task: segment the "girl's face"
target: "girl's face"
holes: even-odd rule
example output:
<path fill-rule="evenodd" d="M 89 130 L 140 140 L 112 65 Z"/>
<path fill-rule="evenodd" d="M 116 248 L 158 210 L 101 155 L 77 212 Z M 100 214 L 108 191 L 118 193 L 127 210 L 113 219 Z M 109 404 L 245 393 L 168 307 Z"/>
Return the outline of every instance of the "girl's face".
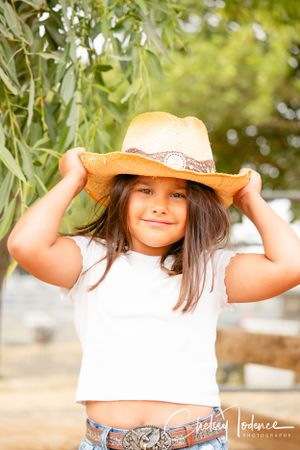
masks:
<path fill-rule="evenodd" d="M 131 250 L 149 255 L 162 255 L 171 248 L 172 244 L 184 237 L 187 219 L 187 190 L 186 181 L 174 178 L 156 177 L 139 176 L 137 182 L 133 187 L 130 193 L 128 203 L 128 225 L 132 243 Z"/>

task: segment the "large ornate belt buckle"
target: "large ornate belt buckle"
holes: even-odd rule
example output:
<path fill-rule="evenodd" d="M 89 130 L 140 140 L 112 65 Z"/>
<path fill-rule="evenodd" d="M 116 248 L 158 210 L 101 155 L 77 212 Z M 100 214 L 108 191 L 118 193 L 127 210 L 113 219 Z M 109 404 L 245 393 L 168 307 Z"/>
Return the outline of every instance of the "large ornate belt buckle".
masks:
<path fill-rule="evenodd" d="M 122 442 L 124 450 L 164 450 L 171 449 L 172 445 L 172 439 L 169 433 L 163 429 L 157 426 L 151 425 L 147 425 L 143 426 L 139 426 L 129 430 L 124 436 Z"/>

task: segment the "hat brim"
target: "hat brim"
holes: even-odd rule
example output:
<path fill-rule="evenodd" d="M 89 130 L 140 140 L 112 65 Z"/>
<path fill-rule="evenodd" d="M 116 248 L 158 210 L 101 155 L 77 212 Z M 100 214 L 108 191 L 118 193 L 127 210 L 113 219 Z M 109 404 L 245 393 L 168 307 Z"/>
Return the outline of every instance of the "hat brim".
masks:
<path fill-rule="evenodd" d="M 115 176 L 121 174 L 127 174 L 147 176 L 180 178 L 201 183 L 214 189 L 225 207 L 230 206 L 233 202 L 233 196 L 242 188 L 248 184 L 251 176 L 251 171 L 241 174 L 211 173 L 198 173 L 188 170 L 179 170 L 169 167 L 163 163 L 137 154 L 114 152 L 103 154 L 88 152 L 83 152 L 78 155 L 88 174 L 88 179 L 84 189 L 90 197 L 97 201 L 102 199 L 101 203 L 107 206 L 109 200 L 103 200 L 108 198 L 111 187 Z"/>

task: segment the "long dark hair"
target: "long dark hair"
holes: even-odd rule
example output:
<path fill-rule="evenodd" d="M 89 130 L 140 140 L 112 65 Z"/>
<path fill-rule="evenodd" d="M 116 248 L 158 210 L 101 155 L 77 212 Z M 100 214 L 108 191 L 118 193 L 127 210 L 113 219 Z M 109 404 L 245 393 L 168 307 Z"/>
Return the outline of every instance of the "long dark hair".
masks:
<path fill-rule="evenodd" d="M 184 238 L 174 243 L 167 253 L 163 254 L 160 261 L 161 269 L 165 271 L 171 276 L 182 274 L 182 281 L 179 296 L 176 304 L 171 310 L 176 311 L 183 303 L 182 314 L 194 310 L 203 291 L 207 272 L 208 260 L 217 248 L 222 248 L 227 243 L 230 231 L 230 218 L 228 210 L 222 203 L 213 189 L 205 185 L 187 180 L 188 204 L 188 213 L 186 230 Z M 89 287 L 88 291 L 95 289 L 105 278 L 116 258 L 129 249 L 130 235 L 127 222 L 128 199 L 132 188 L 138 180 L 138 175 L 116 175 L 110 192 L 109 201 L 105 198 L 99 200 L 100 212 L 97 219 L 85 225 L 77 227 L 78 232 L 70 235 L 81 235 L 90 236 L 92 240 L 98 238 L 103 240 L 107 248 L 106 256 L 100 260 L 107 259 L 106 267 L 102 276 L 96 283 Z M 169 255 L 173 255 L 173 263 L 170 269 L 164 266 L 164 262 Z M 106 209 L 100 206 L 108 203 Z M 200 288 L 200 279 L 202 283 Z"/>

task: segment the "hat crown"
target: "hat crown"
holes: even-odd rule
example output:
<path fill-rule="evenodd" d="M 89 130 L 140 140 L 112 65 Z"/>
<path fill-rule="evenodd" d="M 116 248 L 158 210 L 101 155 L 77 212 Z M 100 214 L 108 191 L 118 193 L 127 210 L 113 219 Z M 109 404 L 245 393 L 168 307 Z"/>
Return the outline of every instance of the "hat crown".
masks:
<path fill-rule="evenodd" d="M 137 115 L 130 123 L 123 141 L 122 148 L 122 152 L 126 152 L 126 150 L 134 148 L 151 155 L 162 152 L 167 152 L 178 153 L 185 156 L 199 161 L 208 160 L 213 160 L 212 152 L 206 127 L 202 121 L 195 117 L 191 116 L 180 118 L 169 113 L 165 112 L 148 112 Z"/>

